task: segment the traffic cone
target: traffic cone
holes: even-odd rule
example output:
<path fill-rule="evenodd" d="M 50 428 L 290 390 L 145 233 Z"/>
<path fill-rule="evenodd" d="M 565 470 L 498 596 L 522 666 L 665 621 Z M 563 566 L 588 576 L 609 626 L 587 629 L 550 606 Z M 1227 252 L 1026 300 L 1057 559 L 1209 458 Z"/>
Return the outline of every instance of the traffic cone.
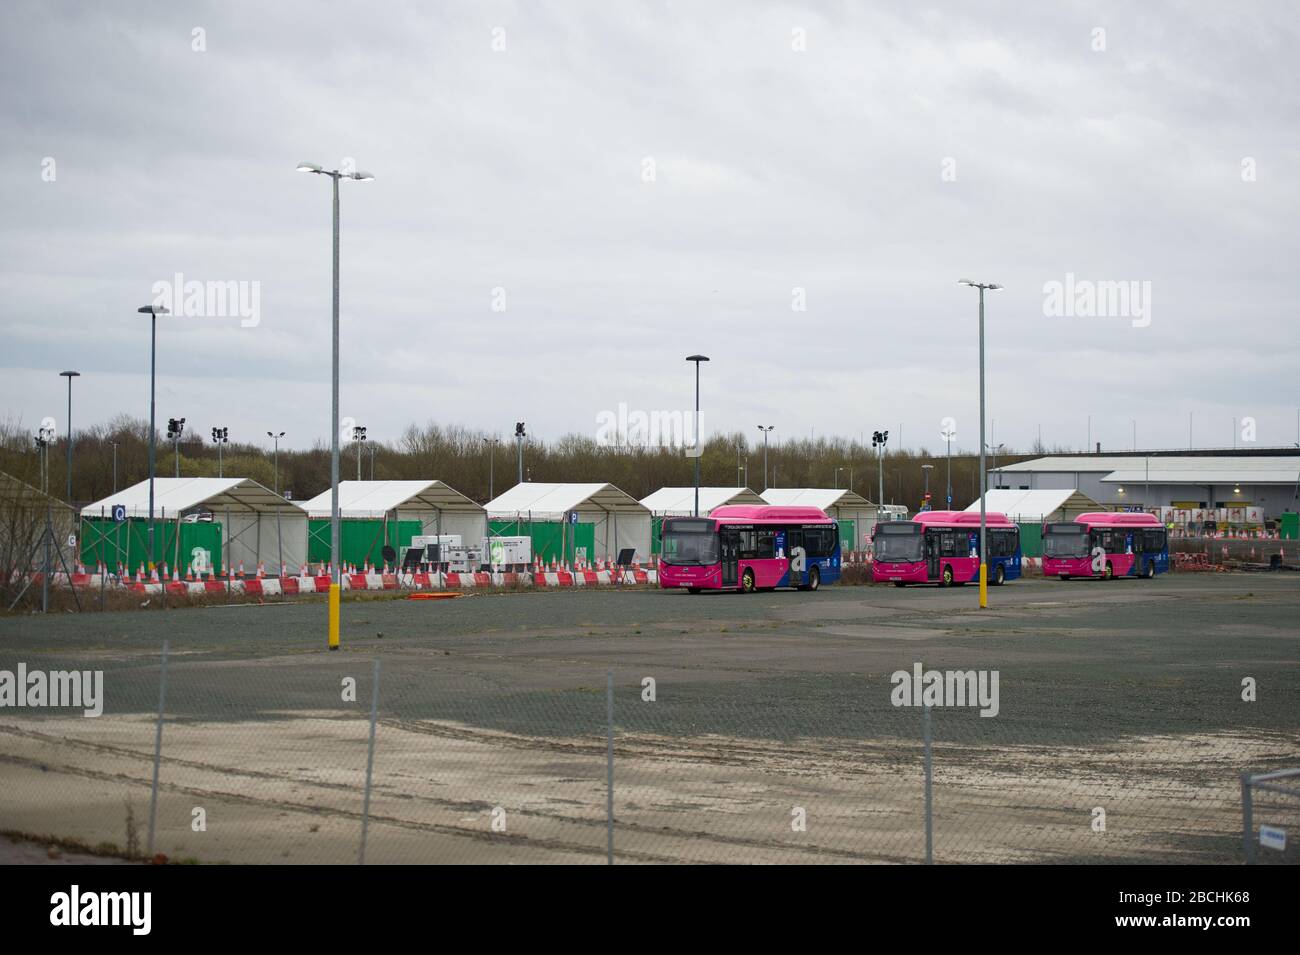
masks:
<path fill-rule="evenodd" d="M 244 568 L 244 564 L 242 560 L 239 563 L 237 576 L 240 578 L 243 578 L 245 573 Z"/>
<path fill-rule="evenodd" d="M 264 566 L 264 562 L 259 560 L 257 566 L 256 577 L 260 579 L 264 578 L 265 574 Z"/>
<path fill-rule="evenodd" d="M 193 570 L 193 566 L 192 562 L 187 565 L 187 569 L 186 580 L 192 582 L 194 579 Z"/>

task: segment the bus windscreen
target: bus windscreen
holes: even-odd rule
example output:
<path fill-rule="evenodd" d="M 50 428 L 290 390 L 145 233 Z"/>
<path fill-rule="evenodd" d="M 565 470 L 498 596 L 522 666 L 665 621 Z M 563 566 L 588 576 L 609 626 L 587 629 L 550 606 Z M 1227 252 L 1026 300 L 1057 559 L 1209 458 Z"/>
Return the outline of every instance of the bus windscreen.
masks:
<path fill-rule="evenodd" d="M 1086 528 L 1077 523 L 1049 524 L 1043 537 L 1043 556 L 1049 558 L 1082 558 L 1089 556 L 1088 536 Z"/>
<path fill-rule="evenodd" d="M 913 562 L 921 560 L 923 556 L 923 537 L 920 526 L 912 523 L 885 524 L 881 523 L 874 537 L 874 559 L 881 562 Z"/>
<path fill-rule="evenodd" d="M 661 558 L 663 562 L 672 565 L 685 565 L 708 566 L 718 563 L 720 559 L 717 534 L 691 528 L 684 530 L 675 524 L 663 535 Z"/>

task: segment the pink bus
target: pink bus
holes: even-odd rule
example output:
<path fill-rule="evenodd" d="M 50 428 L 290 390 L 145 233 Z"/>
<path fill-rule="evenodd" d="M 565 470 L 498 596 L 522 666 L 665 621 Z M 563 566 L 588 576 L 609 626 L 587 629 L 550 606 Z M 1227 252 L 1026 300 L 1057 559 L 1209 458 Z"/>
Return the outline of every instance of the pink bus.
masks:
<path fill-rule="evenodd" d="M 921 511 L 912 520 L 879 522 L 873 536 L 873 581 L 891 582 L 900 587 L 913 583 L 937 583 L 942 586 L 979 581 L 979 512 L 953 511 Z M 989 584 L 998 585 L 1020 577 L 1022 564 L 1018 526 L 1000 512 L 985 512 L 986 535 L 990 552 L 987 559 Z"/>
<path fill-rule="evenodd" d="M 1154 515 L 1147 513 L 1090 512 L 1079 515 L 1073 522 L 1046 524 L 1043 533 L 1043 576 L 1057 575 L 1064 580 L 1073 577 L 1097 577 L 1109 579 L 1119 576 L 1138 576 L 1149 578 L 1169 570 L 1167 530 Z"/>
<path fill-rule="evenodd" d="M 754 505 L 725 505 L 713 509 L 707 517 L 667 518 L 663 525 L 663 542 L 658 575 L 661 588 L 685 588 L 693 594 L 705 589 L 724 589 L 748 592 L 785 587 L 813 590 L 839 579 L 841 570 L 839 535 L 836 522 L 817 507 Z"/>

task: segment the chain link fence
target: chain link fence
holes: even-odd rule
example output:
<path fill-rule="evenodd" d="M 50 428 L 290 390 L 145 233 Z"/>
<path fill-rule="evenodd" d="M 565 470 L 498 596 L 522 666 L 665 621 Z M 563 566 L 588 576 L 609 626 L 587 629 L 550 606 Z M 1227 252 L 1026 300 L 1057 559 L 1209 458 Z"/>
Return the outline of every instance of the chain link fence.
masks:
<path fill-rule="evenodd" d="M 210 863 L 919 863 L 1114 862 L 1238 863 L 1243 861 L 1243 793 L 1250 795 L 1245 830 L 1247 848 L 1263 826 L 1294 832 L 1300 797 L 1279 792 L 1272 776 L 1249 777 L 1255 783 L 1243 789 L 1241 766 L 1280 769 L 1294 759 L 1294 735 L 1242 733 L 1173 734 L 1156 713 L 1149 733 L 1122 735 L 1107 732 L 1105 700 L 1091 714 L 1063 708 L 1056 719 L 1025 718 L 1005 704 L 996 715 L 980 716 L 982 688 L 973 674 L 967 706 L 917 706 L 882 690 L 882 674 L 802 674 L 800 677 L 737 673 L 729 683 L 579 665 L 522 682 L 516 672 L 488 664 L 469 672 L 445 663 L 440 653 L 304 653 L 301 658 L 224 658 L 219 679 L 191 651 L 121 657 L 92 647 L 78 653 L 79 667 L 102 667 L 102 685 L 94 690 L 93 670 L 70 671 L 66 654 L 27 655 L 24 671 L 93 674 L 77 706 L 30 706 L 0 712 L 0 829 L 112 855 Z M 1284 851 L 1257 849 L 1258 862 L 1295 861 L 1294 841 Z"/>

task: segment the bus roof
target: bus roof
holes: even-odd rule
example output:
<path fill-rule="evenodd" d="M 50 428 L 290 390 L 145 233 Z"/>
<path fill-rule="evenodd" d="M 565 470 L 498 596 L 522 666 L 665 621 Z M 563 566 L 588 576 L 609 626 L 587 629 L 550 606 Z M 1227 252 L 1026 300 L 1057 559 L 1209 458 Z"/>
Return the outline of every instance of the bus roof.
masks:
<path fill-rule="evenodd" d="M 1158 518 L 1150 513 L 1116 512 L 1089 512 L 1078 515 L 1073 522 L 1092 527 L 1158 527 L 1163 526 Z"/>
<path fill-rule="evenodd" d="M 978 512 L 938 510 L 918 512 L 910 521 L 929 527 L 979 528 L 980 516 Z M 986 526 L 1008 527 L 1014 526 L 1003 512 L 986 511 Z"/>
<path fill-rule="evenodd" d="M 762 505 L 735 504 L 716 507 L 707 516 L 719 523 L 829 523 L 832 519 L 820 508 L 804 506 Z"/>

